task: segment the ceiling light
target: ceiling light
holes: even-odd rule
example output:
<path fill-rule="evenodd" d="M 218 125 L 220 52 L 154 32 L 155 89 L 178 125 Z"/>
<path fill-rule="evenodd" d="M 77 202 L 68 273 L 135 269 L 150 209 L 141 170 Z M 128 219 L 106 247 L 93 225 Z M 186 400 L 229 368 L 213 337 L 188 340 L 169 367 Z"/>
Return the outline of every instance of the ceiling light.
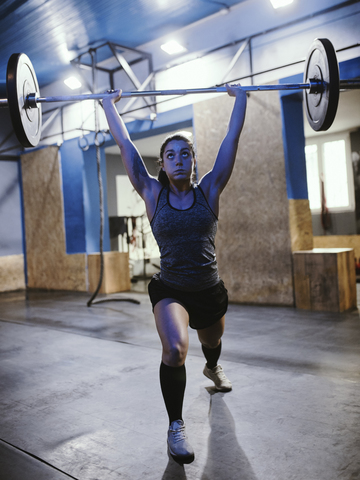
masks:
<path fill-rule="evenodd" d="M 274 9 L 280 8 L 290 4 L 294 1 L 292 0 L 270 0 Z"/>
<path fill-rule="evenodd" d="M 80 81 L 75 77 L 70 77 L 65 80 L 64 81 L 64 82 L 67 86 L 73 90 L 80 88 L 82 85 Z"/>
<path fill-rule="evenodd" d="M 171 40 L 162 45 L 161 44 L 161 49 L 165 51 L 167 53 L 171 55 L 173 54 L 180 53 L 186 51 L 186 48 L 185 48 L 177 42 L 175 40 Z"/>

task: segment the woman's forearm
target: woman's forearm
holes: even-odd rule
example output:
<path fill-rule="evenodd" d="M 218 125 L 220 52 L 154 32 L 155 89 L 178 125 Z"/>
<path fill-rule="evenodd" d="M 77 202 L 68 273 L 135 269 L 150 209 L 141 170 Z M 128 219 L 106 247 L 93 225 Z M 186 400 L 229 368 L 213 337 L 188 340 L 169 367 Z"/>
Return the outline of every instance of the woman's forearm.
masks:
<path fill-rule="evenodd" d="M 142 196 L 144 189 L 148 187 L 150 176 L 138 151 L 132 141 L 125 125 L 114 104 L 121 98 L 121 91 L 117 90 L 103 101 L 103 107 L 109 126 L 112 135 L 117 144 L 120 148 L 121 156 L 126 171 L 132 184 L 138 193 Z"/>
<path fill-rule="evenodd" d="M 109 127 L 113 137 L 120 148 L 121 149 L 131 140 L 125 125 L 115 106 L 115 104 L 109 101 L 103 103 L 104 111 L 106 116 Z"/>
<path fill-rule="evenodd" d="M 246 93 L 241 91 L 241 94 L 236 94 L 236 96 L 233 108 L 228 126 L 226 137 L 230 140 L 230 139 L 234 142 L 238 143 L 243 126 L 244 125 L 246 109 L 247 101 Z"/>

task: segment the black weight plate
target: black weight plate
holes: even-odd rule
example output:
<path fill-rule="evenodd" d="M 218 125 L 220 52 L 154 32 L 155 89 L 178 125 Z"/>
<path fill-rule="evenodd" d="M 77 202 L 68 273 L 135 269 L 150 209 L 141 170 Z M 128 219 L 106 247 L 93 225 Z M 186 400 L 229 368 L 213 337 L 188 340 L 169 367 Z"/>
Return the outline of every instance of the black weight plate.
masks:
<path fill-rule="evenodd" d="M 331 42 L 327 39 L 320 39 L 315 39 L 307 55 L 304 77 L 304 83 L 309 83 L 311 79 L 321 80 L 323 83 L 323 89 L 318 93 L 312 93 L 304 90 L 304 100 L 306 108 L 307 119 L 311 127 L 316 131 L 325 131 L 329 129 L 335 118 L 337 110 L 339 98 L 339 69 L 335 50 Z"/>
<path fill-rule="evenodd" d="M 37 146 L 40 140 L 42 120 L 41 104 L 36 108 L 30 108 L 26 103 L 26 98 L 28 94 L 33 93 L 40 97 L 40 92 L 34 68 L 29 58 L 24 53 L 10 55 L 7 68 L 7 77 L 6 81 L 8 104 L 12 123 L 14 130 L 19 141 L 24 147 L 33 147 Z"/>
<path fill-rule="evenodd" d="M 6 83 L 0 83 L 0 98 L 3 99 L 7 98 Z"/>

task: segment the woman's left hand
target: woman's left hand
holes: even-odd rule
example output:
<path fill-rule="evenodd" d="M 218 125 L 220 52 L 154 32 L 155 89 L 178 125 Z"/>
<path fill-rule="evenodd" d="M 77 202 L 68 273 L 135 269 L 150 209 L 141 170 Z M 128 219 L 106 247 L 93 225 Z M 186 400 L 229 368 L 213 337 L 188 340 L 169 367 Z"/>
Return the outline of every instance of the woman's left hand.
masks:
<path fill-rule="evenodd" d="M 231 85 L 227 84 L 225 86 L 227 90 L 227 93 L 231 96 L 236 97 L 239 95 L 246 95 L 246 92 L 241 88 L 241 84 L 235 84 Z"/>

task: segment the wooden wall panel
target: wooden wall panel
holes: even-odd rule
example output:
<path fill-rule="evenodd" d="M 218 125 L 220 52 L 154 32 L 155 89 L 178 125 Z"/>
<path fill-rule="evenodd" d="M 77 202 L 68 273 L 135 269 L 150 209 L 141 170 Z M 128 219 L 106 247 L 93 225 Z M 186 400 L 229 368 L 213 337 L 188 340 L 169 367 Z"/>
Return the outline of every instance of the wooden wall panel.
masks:
<path fill-rule="evenodd" d="M 313 241 L 312 220 L 310 208 L 309 204 L 309 200 L 301 199 L 289 199 L 289 217 L 290 225 L 291 245 L 292 251 L 307 250 L 311 250 L 313 247 Z"/>
<path fill-rule="evenodd" d="M 0 256 L 0 292 L 12 291 L 17 290 L 25 289 L 24 259 L 24 255 L 20 254 L 21 255 Z"/>
<path fill-rule="evenodd" d="M 357 259 L 360 259 L 360 235 L 326 235 L 322 236 L 314 236 L 313 238 L 314 248 L 349 248 L 354 249 L 354 254 Z"/>
<path fill-rule="evenodd" d="M 104 252 L 104 271 L 102 285 L 99 293 L 104 293 L 106 294 L 127 291 L 131 288 L 129 264 L 129 254 L 126 252 L 119 252 L 113 251 L 111 252 Z M 96 289 L 98 284 L 100 273 L 100 254 L 89 254 L 88 259 L 89 285 L 89 291 L 93 293 Z"/>
<path fill-rule="evenodd" d="M 48 147 L 25 154 L 21 156 L 26 244 L 28 283 L 29 288 L 60 289 L 86 291 L 86 254 L 66 255 L 63 202 L 58 147 Z"/>
<path fill-rule="evenodd" d="M 339 293 L 339 311 L 345 311 L 355 307 L 357 304 L 356 279 L 356 274 L 354 266 L 354 251 L 350 250 L 338 254 L 337 263 L 338 271 Z"/>
<path fill-rule="evenodd" d="M 219 227 L 216 243 L 218 261 L 220 274 L 228 288 L 230 301 L 242 303 L 285 305 L 293 305 L 293 290 L 291 244 L 289 222 L 289 204 L 287 198 L 280 107 L 279 97 L 271 92 L 263 92 L 249 97 L 246 119 L 241 138 L 233 174 L 227 187 L 222 194 L 220 204 Z M 212 168 L 218 149 L 226 131 L 234 100 L 226 95 L 194 104 L 194 126 L 198 160 L 199 177 Z"/>

